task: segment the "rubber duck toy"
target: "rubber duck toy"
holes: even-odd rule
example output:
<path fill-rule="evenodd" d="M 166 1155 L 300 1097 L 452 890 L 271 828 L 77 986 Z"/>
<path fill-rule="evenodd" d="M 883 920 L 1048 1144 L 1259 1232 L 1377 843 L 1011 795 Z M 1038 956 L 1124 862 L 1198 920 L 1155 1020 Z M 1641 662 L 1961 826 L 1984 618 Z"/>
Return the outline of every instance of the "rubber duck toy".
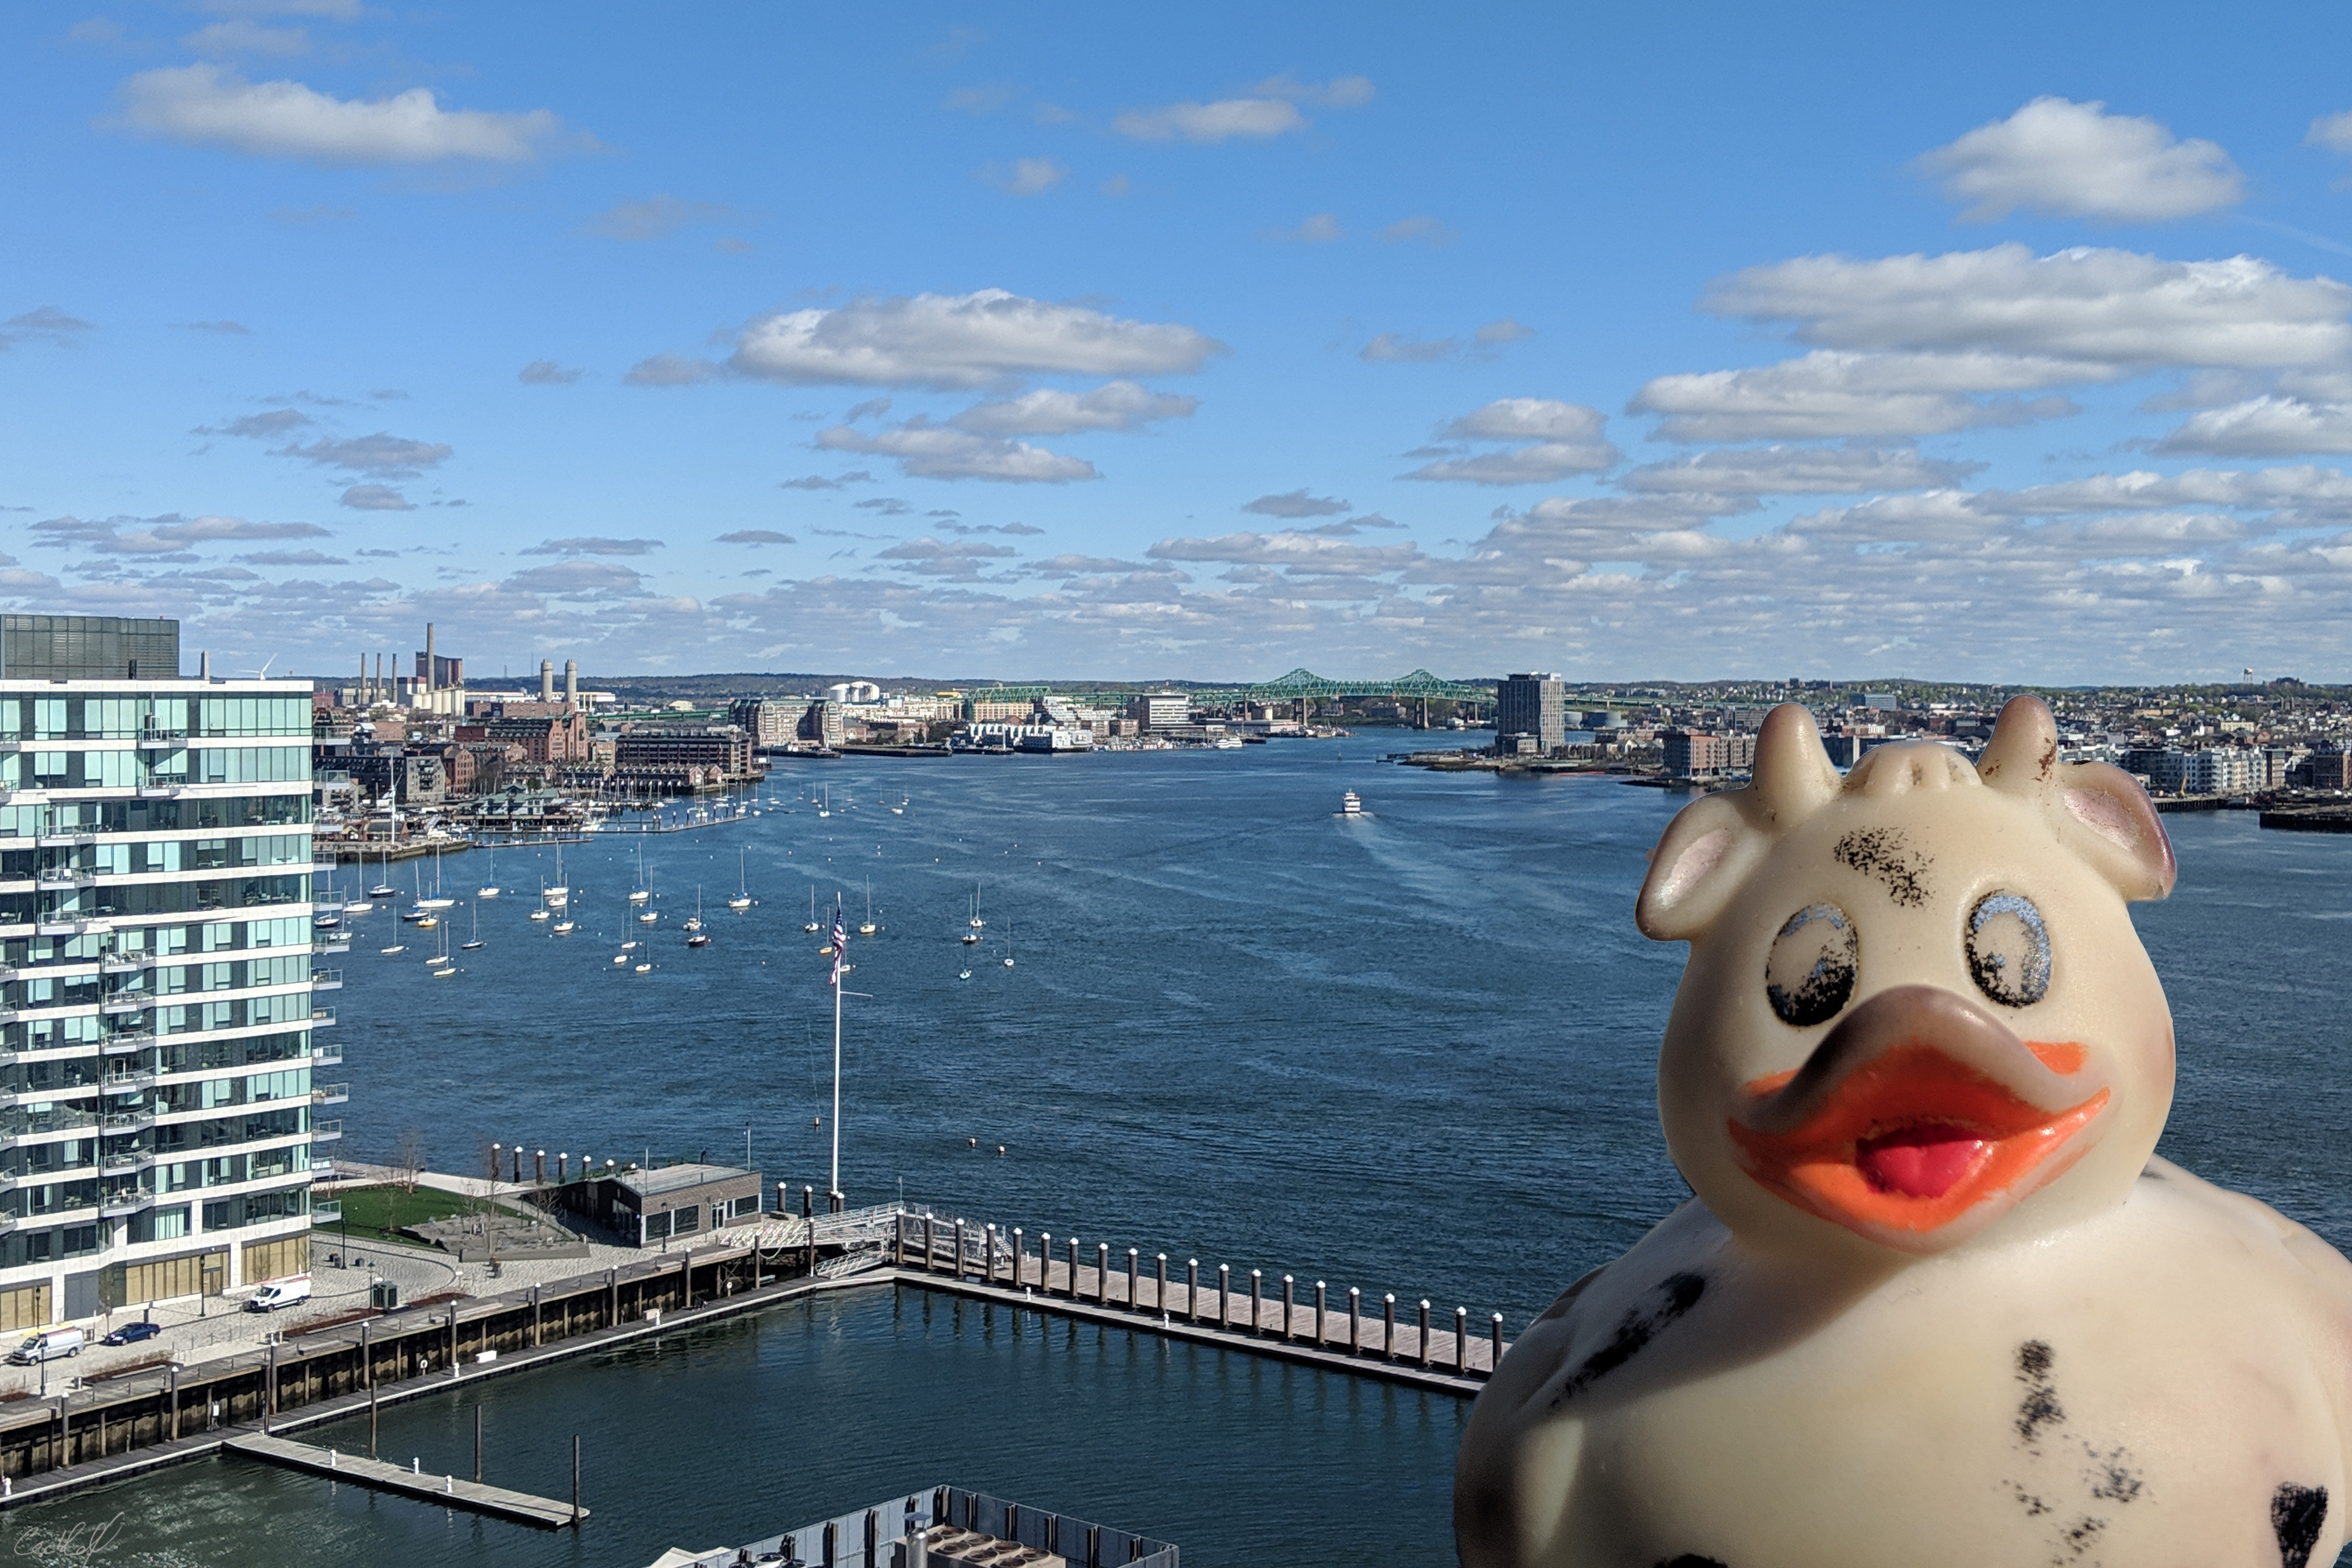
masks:
<path fill-rule="evenodd" d="M 1475 1403 L 1457 1462 L 1454 1524 L 1465 1568 L 2301 1568 L 2334 1563 L 2345 1537 L 2352 1360 L 2352 1264 L 2301 1225 L 2154 1156 L 2174 1089 L 2174 1034 L 2163 991 L 2126 908 L 2169 892 L 2176 865 L 2162 825 L 2139 784 L 2112 765 L 2063 762 L 2049 709 L 2026 697 L 2009 702 L 1979 763 L 1937 742 L 1884 743 L 1839 777 L 1803 708 L 1776 708 L 1759 732 L 1751 786 L 1693 801 L 1654 851 L 1635 917 L 1647 936 L 1691 944 L 1660 1054 L 1659 1104 L 1667 1147 L 1694 1194 L 1624 1255 L 1577 1280 L 1510 1350 Z"/>

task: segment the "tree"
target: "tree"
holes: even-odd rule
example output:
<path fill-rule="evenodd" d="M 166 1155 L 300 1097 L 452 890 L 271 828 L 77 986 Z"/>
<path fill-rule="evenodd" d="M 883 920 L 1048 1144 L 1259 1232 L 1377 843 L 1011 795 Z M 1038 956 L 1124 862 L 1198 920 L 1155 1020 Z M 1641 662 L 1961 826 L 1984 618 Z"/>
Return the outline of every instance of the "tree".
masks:
<path fill-rule="evenodd" d="M 404 1192 L 412 1194 L 415 1191 L 427 1160 L 425 1137 L 421 1129 L 412 1127 L 404 1131 L 400 1136 L 394 1158 L 394 1165 L 398 1184 Z"/>

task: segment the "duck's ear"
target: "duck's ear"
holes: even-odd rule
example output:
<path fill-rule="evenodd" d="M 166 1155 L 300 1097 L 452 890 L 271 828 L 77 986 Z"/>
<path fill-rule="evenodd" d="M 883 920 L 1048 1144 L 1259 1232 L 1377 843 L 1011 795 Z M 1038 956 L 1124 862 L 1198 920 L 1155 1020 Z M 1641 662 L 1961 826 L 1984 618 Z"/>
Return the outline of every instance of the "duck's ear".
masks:
<path fill-rule="evenodd" d="M 2168 837 L 2147 794 L 2132 777 L 2110 764 L 2060 763 L 2055 722 L 2047 706 L 2034 697 L 2018 697 L 2005 706 L 1977 770 L 1987 786 L 2031 799 L 2047 815 L 2061 843 L 2088 862 L 2130 900 L 2166 898 L 2176 881 L 2177 866 Z"/>
<path fill-rule="evenodd" d="M 1777 838 L 1809 817 L 1836 795 L 1839 785 L 1810 713 L 1800 705 L 1785 704 L 1773 710 L 1759 731 L 1750 787 L 1706 797 L 1686 806 L 1669 826 L 1651 857 L 1651 867 L 1636 907 L 1636 922 L 1644 934 L 1662 941 L 1692 940 L 1710 926 Z"/>

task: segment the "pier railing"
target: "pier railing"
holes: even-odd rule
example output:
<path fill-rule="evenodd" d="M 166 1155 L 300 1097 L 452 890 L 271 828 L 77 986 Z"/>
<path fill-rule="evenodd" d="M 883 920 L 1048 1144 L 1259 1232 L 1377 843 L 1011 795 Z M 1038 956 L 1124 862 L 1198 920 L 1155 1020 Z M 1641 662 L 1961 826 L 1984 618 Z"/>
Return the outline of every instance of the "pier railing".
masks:
<path fill-rule="evenodd" d="M 974 1284 L 1048 1304 L 1060 1300 L 1100 1315 L 1134 1316 L 1161 1327 L 1202 1331 L 1223 1338 L 1472 1380 L 1488 1379 L 1506 1350 L 1502 1314 L 1495 1311 L 1475 1328 L 1467 1307 L 1438 1310 L 1427 1297 L 1402 1301 L 1391 1291 L 1373 1297 L 1352 1286 L 1342 1294 L 1325 1282 L 1216 1265 L 1212 1275 L 1198 1259 L 1126 1248 L 1041 1232 L 1032 1239 L 1024 1229 L 910 1210 L 898 1212 L 887 1244 L 891 1259 L 903 1273 Z"/>

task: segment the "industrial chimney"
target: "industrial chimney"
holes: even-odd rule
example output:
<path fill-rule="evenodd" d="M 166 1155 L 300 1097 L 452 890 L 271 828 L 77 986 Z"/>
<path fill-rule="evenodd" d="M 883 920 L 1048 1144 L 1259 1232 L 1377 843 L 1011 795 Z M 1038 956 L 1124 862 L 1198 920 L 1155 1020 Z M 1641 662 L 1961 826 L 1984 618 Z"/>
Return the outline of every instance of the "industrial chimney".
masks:
<path fill-rule="evenodd" d="M 542 704 L 551 704 L 553 700 L 553 668 L 551 660 L 542 658 L 540 669 L 540 700 Z"/>
<path fill-rule="evenodd" d="M 567 709 L 576 710 L 578 706 L 577 660 L 566 659 L 564 670 L 564 701 Z"/>
<path fill-rule="evenodd" d="M 428 693 L 437 689 L 437 675 L 435 652 L 435 624 L 427 622 L 423 675 L 423 687 Z"/>

